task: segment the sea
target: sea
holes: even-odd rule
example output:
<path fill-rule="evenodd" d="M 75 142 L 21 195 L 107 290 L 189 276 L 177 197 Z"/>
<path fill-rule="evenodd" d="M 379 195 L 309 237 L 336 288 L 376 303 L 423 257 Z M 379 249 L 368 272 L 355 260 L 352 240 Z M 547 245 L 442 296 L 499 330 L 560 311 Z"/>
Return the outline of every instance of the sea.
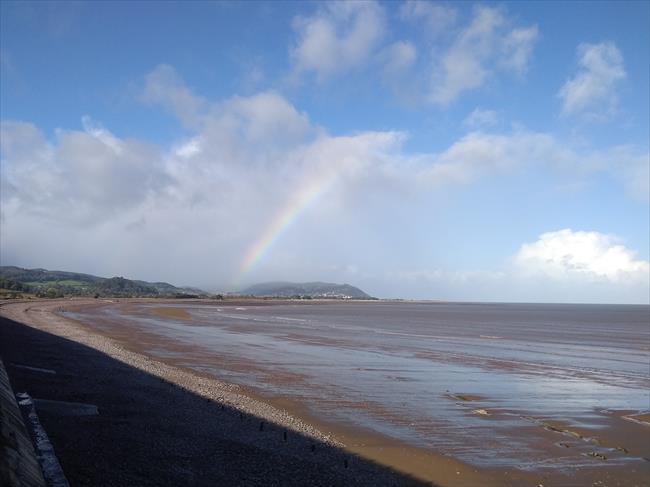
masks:
<path fill-rule="evenodd" d="M 439 452 L 475 466 L 537 470 L 594 465 L 593 451 L 607 450 L 609 464 L 642 461 L 593 439 L 608 436 L 608 430 L 634 420 L 639 435 L 649 435 L 650 428 L 637 420 L 650 410 L 650 310 L 649 306 L 618 305 L 390 302 L 328 302 L 266 304 L 132 303 L 122 306 L 109 305 L 66 314 L 118 340 L 137 344 L 137 350 L 163 361 L 244 386 L 262 397 L 286 398 L 302 405 L 311 415 L 342 427 L 359 428 L 417 447 Z M 556 444 L 549 445 L 548 436 L 557 433 Z"/>

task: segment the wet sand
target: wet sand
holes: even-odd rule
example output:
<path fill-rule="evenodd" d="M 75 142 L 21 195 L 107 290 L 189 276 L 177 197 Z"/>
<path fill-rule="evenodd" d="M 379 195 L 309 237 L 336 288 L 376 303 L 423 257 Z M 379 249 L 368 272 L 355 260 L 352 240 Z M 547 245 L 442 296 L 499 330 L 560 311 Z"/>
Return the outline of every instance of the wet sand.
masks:
<path fill-rule="evenodd" d="M 11 382 L 16 391 L 27 391 L 36 398 L 37 410 L 71 486 L 163 486 L 194 485 L 294 486 L 397 485 L 414 486 L 425 485 L 415 479 L 354 456 L 341 449 L 336 440 L 286 412 L 243 394 L 239 387 L 182 370 L 129 351 L 109 338 L 98 335 L 53 313 L 70 302 L 0 303 L 0 354 L 6 362 Z"/>
<path fill-rule="evenodd" d="M 151 310 L 154 315 L 169 319 L 186 320 L 192 320 L 191 316 L 185 309 L 178 307 L 156 307 Z"/>
<path fill-rule="evenodd" d="M 306 405 L 292 398 L 235 385 L 239 397 L 238 401 L 226 400 L 229 406 L 249 408 L 250 404 L 270 406 L 273 411 L 285 411 L 279 416 L 273 416 L 273 422 L 295 428 L 286 418 L 301 418 L 298 429 L 306 427 L 309 434 L 331 444 L 342 445 L 350 452 L 426 481 L 448 486 L 505 485 L 646 485 L 650 476 L 650 463 L 632 462 L 593 468 L 587 462 L 575 467 L 568 464 L 566 469 L 538 470 L 472 466 L 435 450 L 415 446 L 356 424 L 327 420 L 314 414 Z M 593 462 L 605 462 L 613 458 L 648 458 L 648 430 L 642 419 L 627 422 L 625 418 L 638 411 L 608 411 L 602 413 L 605 436 L 594 436 L 593 431 L 580 429 L 543 417 L 527 417 L 522 419 L 530 423 L 529 434 L 544 441 L 542 448 L 557 456 L 564 450 L 579 449 L 586 460 Z M 68 329 L 82 330 L 96 338 L 99 330 L 50 314 L 64 306 L 67 311 L 79 305 L 87 312 L 92 308 L 101 309 L 107 304 L 88 301 L 72 305 L 70 302 L 57 306 L 52 303 L 26 313 L 27 306 L 13 306 L 4 310 L 20 321 L 38 322 L 38 326 L 46 326 L 54 321 Z M 110 338 L 124 348 L 141 356 L 156 349 L 169 348 L 162 337 L 138 329 L 125 327 L 116 320 L 110 324 Z M 486 398 L 480 395 L 462 391 L 448 394 L 448 400 L 467 408 L 467 415 L 479 417 L 484 421 L 508 421 L 509 416 L 519 414 L 501 409 L 493 410 L 483 404 Z M 183 308 L 186 303 L 151 307 L 144 311 L 139 306 L 143 301 L 130 301 L 118 304 L 130 313 L 180 321 L 192 321 L 192 315 Z M 178 342 L 173 347 L 175 353 L 165 358 L 165 365 L 188 374 L 186 363 L 196 352 L 196 347 Z M 238 368 L 241 374 L 257 372 L 255 364 L 243 362 L 238 364 L 228 363 L 229 368 Z M 274 380 L 288 383 L 304 379 L 298 374 L 276 374 Z M 282 303 L 256 302 L 245 301 L 240 303 L 212 303 L 219 306 L 277 305 Z M 194 370 L 190 374 L 212 385 L 215 375 Z M 358 404 L 359 409 L 374 410 L 372 413 L 390 415 L 392 411 L 379 411 L 376 404 Z M 99 321 L 107 318 L 97 315 Z"/>

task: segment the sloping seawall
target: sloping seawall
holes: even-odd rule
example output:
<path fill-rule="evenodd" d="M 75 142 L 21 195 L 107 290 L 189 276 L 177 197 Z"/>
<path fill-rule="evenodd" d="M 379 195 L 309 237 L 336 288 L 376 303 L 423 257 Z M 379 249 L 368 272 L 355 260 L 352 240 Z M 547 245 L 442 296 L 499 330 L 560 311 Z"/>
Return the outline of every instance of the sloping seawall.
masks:
<path fill-rule="evenodd" d="M 3 363 L 0 358 L 0 485 L 12 487 L 45 487 L 45 482 L 30 439 L 20 412 Z"/>

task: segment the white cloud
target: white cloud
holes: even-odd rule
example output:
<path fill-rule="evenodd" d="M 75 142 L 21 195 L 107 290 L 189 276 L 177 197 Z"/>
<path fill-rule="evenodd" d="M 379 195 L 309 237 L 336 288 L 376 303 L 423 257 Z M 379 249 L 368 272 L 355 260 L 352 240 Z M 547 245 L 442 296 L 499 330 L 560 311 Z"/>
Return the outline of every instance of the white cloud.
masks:
<path fill-rule="evenodd" d="M 357 69 L 365 64 L 376 51 L 385 33 L 385 14 L 383 8 L 375 1 L 355 1 L 353 2 L 330 2 L 319 8 L 317 12 L 308 17 L 295 17 L 294 28 L 297 34 L 297 40 L 290 50 L 290 57 L 292 61 L 294 75 L 314 74 L 320 82 L 337 75 Z"/>
<path fill-rule="evenodd" d="M 86 133 L 92 136 L 103 143 L 103 144 L 112 149 L 115 154 L 122 155 L 124 151 L 124 147 L 121 141 L 108 131 L 100 124 L 95 121 L 89 116 L 86 115 L 81 118 L 82 125 Z"/>
<path fill-rule="evenodd" d="M 88 117 L 83 118 L 84 131 L 60 130 L 52 141 L 31 123 L 5 122 L 2 126 L 2 175 L 3 259 L 72 268 L 90 254 L 101 253 L 104 264 L 122 274 L 127 267 L 133 274 L 160 276 L 164 268 L 154 262 L 183 262 L 189 266 L 174 277 L 182 282 L 226 283 L 236 272 L 245 252 L 279 211 L 288 206 L 296 195 L 327 194 L 318 211 L 339 212 L 365 179 L 389 178 L 388 169 L 394 153 L 399 151 L 404 136 L 398 132 L 365 132 L 343 136 L 330 136 L 279 94 L 268 91 L 247 97 L 235 96 L 216 103 L 194 103 L 198 99 L 169 67 L 164 74 L 175 82 L 158 84 L 150 101 L 168 107 L 182 122 L 191 121 L 191 135 L 161 149 L 133 140 L 118 138 Z M 60 256 L 50 251 L 50 246 L 67 249 Z M 120 235 L 120 246 L 111 246 L 111 236 Z M 198 261 L 219 262 L 219 266 L 198 265 Z M 41 232 L 49 235 L 47 244 L 37 237 Z"/>
<path fill-rule="evenodd" d="M 583 180 L 597 174 L 611 175 L 614 180 L 619 180 L 628 194 L 635 199 L 649 200 L 647 177 L 650 155 L 646 149 L 630 146 L 616 146 L 601 150 L 588 150 L 583 147 L 577 148 L 563 142 L 550 134 L 517 129 L 509 133 L 500 133 L 477 131 L 468 133 L 439 154 L 423 154 L 410 157 L 422 169 L 419 179 L 421 183 L 439 185 L 452 183 L 457 184 L 469 183 L 486 174 L 495 173 L 509 173 L 529 167 L 546 168 L 556 173 L 557 177 L 565 181 Z"/>
<path fill-rule="evenodd" d="M 523 75 L 528 69 L 534 46 L 538 37 L 538 26 L 517 26 L 502 7 L 478 6 L 473 9 L 468 25 L 457 25 L 458 11 L 453 7 L 439 3 L 412 0 L 405 3 L 399 9 L 399 17 L 420 26 L 421 33 L 416 31 L 416 39 L 402 39 L 387 43 L 389 38 L 384 7 L 373 1 L 335 2 L 319 7 L 312 16 L 294 18 L 294 29 L 297 37 L 289 50 L 292 67 L 291 74 L 294 80 L 312 74 L 319 83 L 352 72 L 366 70 L 370 75 L 383 74 L 384 79 L 397 97 L 410 104 L 422 100 L 444 106 L 452 103 L 463 93 L 480 88 L 497 75 L 504 74 Z"/>
<path fill-rule="evenodd" d="M 473 129 L 485 128 L 492 127 L 499 124 L 500 120 L 499 113 L 493 110 L 482 109 L 477 107 L 466 117 L 462 124 L 467 127 Z"/>
<path fill-rule="evenodd" d="M 439 153 L 412 154 L 403 147 L 408 134 L 397 131 L 369 131 L 337 136 L 330 134 L 278 93 L 266 92 L 211 102 L 194 94 L 170 67 L 155 70 L 174 82 L 157 84 L 149 101 L 170 109 L 191 133 L 167 147 L 157 147 L 135 140 L 118 137 L 88 117 L 82 119 L 83 130 L 59 130 L 51 140 L 30 123 L 4 122 L 1 127 L 2 174 L 3 260 L 92 271 L 79 265 L 98 265 L 94 255 L 102 254 L 103 273 L 124 273 L 126 268 L 138 275 L 198 284 L 227 283 L 235 273 L 247 248 L 278 215 L 290 208 L 297 197 L 319 202 L 310 208 L 312 218 L 302 218 L 295 226 L 296 246 L 287 258 L 296 276 L 308 277 L 310 262 L 339 253 L 342 260 L 349 261 L 343 247 L 333 251 L 325 235 L 346 233 L 346 245 L 356 245 L 361 253 L 374 246 L 379 260 L 390 236 L 371 234 L 373 219 L 382 226 L 395 201 L 408 213 L 420 211 L 407 201 L 414 195 L 428 195 L 439 188 L 471 183 L 483 175 L 512 172 L 532 165 L 557 169 L 558 178 L 574 172 L 583 176 L 596 171 L 628 182 L 625 170 L 647 160 L 647 153 L 628 147 L 602 152 L 572 150 L 551 135 L 519 130 L 508 133 L 471 132 Z M 459 285 L 471 281 L 472 273 L 468 279 L 441 277 Z M 181 262 L 183 269 L 164 270 Z M 121 246 L 110 244 L 119 234 Z M 144 89 L 152 89 L 149 76 Z M 48 234 L 47 242 L 38 236 Z"/>
<path fill-rule="evenodd" d="M 489 270 L 471 270 L 427 269 L 390 271 L 384 276 L 365 277 L 369 283 L 395 289 L 395 283 L 399 283 L 400 294 L 392 290 L 390 296 L 452 299 L 522 302 L 648 303 L 650 299 L 650 262 L 636 258 L 636 253 L 622 245 L 618 238 L 597 232 L 576 231 L 565 229 L 542 234 L 535 242 L 522 244 L 518 251 L 509 261 L 495 262 L 497 269 Z"/>
<path fill-rule="evenodd" d="M 164 150 L 133 140 L 119 139 L 88 117 L 82 119 L 85 131 L 59 131 L 55 140 L 50 143 L 34 125 L 14 122 L 3 123 L 2 140 L 4 199 L 19 201 L 21 207 L 56 219 L 97 218 L 129 208 L 138 208 L 150 201 L 178 199 L 180 205 L 246 206 L 241 200 L 247 194 L 259 194 L 269 211 L 282 202 L 284 194 L 316 177 L 328 178 L 334 171 L 342 187 L 338 194 L 342 199 L 363 192 L 361 185 L 372 185 L 373 190 L 394 191 L 417 187 L 424 191 L 452 184 L 468 184 L 487 174 L 512 172 L 533 166 L 555 170 L 559 177 L 583 179 L 594 173 L 610 174 L 621 181 L 634 196 L 647 198 L 648 153 L 631 147 L 615 147 L 606 151 L 578 151 L 563 144 L 551 135 L 521 130 L 505 133 L 471 132 L 439 153 L 414 154 L 405 152 L 402 146 L 407 134 L 394 131 L 361 133 L 345 136 L 331 136 L 276 92 L 265 92 L 247 97 L 235 96 L 218 103 L 193 103 L 198 98 L 179 81 L 169 86 L 170 94 L 158 86 L 159 103 L 166 105 L 178 92 L 185 93 L 189 106 L 177 107 L 174 111 L 181 121 L 191 119 L 196 126 L 194 134 Z M 492 123 L 493 112 L 475 110 L 469 120 Z M 264 212 L 252 217 L 263 219 Z"/>
<path fill-rule="evenodd" d="M 162 63 L 146 76 L 144 88 L 141 97 L 143 101 L 152 104 L 159 104 L 171 112 L 189 128 L 196 128 L 201 124 L 207 104 L 206 100 L 194 94 L 185 84 L 173 67 Z"/>
<path fill-rule="evenodd" d="M 409 0 L 403 4 L 400 10 L 401 17 L 406 20 L 423 22 L 427 29 L 426 33 L 431 36 L 435 36 L 443 33 L 451 27 L 456 22 L 457 14 L 456 9 L 444 4 L 429 1 L 413 0 Z"/>
<path fill-rule="evenodd" d="M 650 152 L 646 151 L 640 151 L 632 146 L 624 146 L 614 147 L 598 155 L 593 164 L 601 170 L 609 172 L 615 178 L 622 182 L 629 196 L 640 201 L 650 201 Z"/>
<path fill-rule="evenodd" d="M 397 41 L 386 48 L 383 54 L 384 60 L 384 73 L 390 77 L 398 76 L 404 73 L 413 67 L 417 59 L 417 49 L 414 44 L 408 41 Z"/>
<path fill-rule="evenodd" d="M 626 77 L 622 54 L 613 42 L 604 42 L 597 44 L 582 43 L 577 48 L 579 69 L 577 74 L 563 85 L 558 94 L 563 103 L 562 112 L 566 115 L 572 115 L 580 113 L 587 113 L 596 117 L 601 117 L 611 112 L 616 106 L 617 100 L 616 87 L 618 83 Z"/>
<path fill-rule="evenodd" d="M 528 68 L 528 64 L 531 57 L 533 48 L 539 34 L 537 26 L 533 26 L 526 28 L 518 28 L 514 29 L 505 36 L 502 41 L 502 53 L 499 62 L 501 66 L 511 70 L 518 74 L 522 74 L 526 72 Z"/>
<path fill-rule="evenodd" d="M 386 86 L 392 91 L 394 96 L 402 103 L 412 106 L 421 101 L 422 79 L 416 75 L 417 70 L 416 67 L 419 62 L 420 53 L 414 43 L 406 40 L 401 40 L 393 43 L 384 48 L 378 55 L 376 59 L 377 63 L 381 70 L 382 80 Z"/>
<path fill-rule="evenodd" d="M 246 138 L 252 142 L 277 143 L 282 139 L 290 142 L 301 141 L 312 132 L 313 128 L 306 114 L 298 112 L 295 107 L 279 94 L 272 92 L 263 92 L 249 97 L 241 97 L 237 96 L 230 99 L 219 108 L 223 116 L 218 115 L 222 120 L 228 118 L 228 122 L 238 126 L 245 131 Z"/>
<path fill-rule="evenodd" d="M 50 218 L 65 220 L 87 220 L 112 214 L 134 206 L 146 199 L 151 192 L 159 191 L 166 187 L 169 182 L 160 161 L 160 153 L 153 147 L 141 142 L 132 140 L 120 140 L 88 118 L 84 117 L 85 132 L 59 130 L 54 143 L 48 142 L 38 128 L 31 124 L 18 122 L 2 122 L 2 177 L 9 191 L 2 196 L 5 203 Z"/>
<path fill-rule="evenodd" d="M 575 162 L 576 155 L 560 147 L 552 136 L 546 134 L 530 132 L 520 130 L 509 134 L 498 134 L 478 132 L 472 132 L 460 139 L 443 152 L 437 155 L 431 160 L 426 174 L 429 181 L 435 184 L 460 183 L 469 183 L 484 174 L 495 172 L 513 171 L 526 166 L 537 165 L 551 167 Z"/>
<path fill-rule="evenodd" d="M 200 137 L 192 137 L 191 139 L 178 144 L 174 152 L 175 155 L 183 159 L 187 159 L 200 154 L 201 150 L 202 150 Z"/>
<path fill-rule="evenodd" d="M 476 89 L 484 85 L 493 74 L 499 70 L 513 70 L 518 73 L 522 73 L 527 69 L 533 47 L 538 35 L 537 27 L 515 28 L 510 27 L 511 22 L 499 8 L 481 6 L 474 9 L 474 14 L 470 24 L 459 32 L 450 46 L 435 64 L 431 79 L 431 87 L 429 99 L 436 104 L 448 105 L 464 92 Z"/>
<path fill-rule="evenodd" d="M 616 169 L 620 170 L 621 176 L 625 186 L 629 193 L 635 198 L 642 201 L 646 201 L 650 200 L 650 154 L 646 152 L 645 154 L 623 154 L 618 161 L 621 165 Z"/>
<path fill-rule="evenodd" d="M 589 282 L 600 281 L 622 284 L 647 283 L 650 278 L 650 262 L 637 259 L 635 253 L 621 244 L 617 238 L 597 232 L 575 231 L 564 229 L 542 234 L 536 242 L 523 244 L 513 259 L 518 270 L 528 275 L 539 275 L 556 280 L 573 280 Z"/>

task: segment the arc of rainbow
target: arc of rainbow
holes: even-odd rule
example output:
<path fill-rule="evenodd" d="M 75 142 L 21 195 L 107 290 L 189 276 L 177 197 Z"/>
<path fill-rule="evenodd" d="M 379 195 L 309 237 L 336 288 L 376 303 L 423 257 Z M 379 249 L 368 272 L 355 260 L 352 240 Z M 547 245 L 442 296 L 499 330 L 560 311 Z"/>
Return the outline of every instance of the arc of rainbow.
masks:
<path fill-rule="evenodd" d="M 256 264 L 260 262 L 285 231 L 297 221 L 301 215 L 321 197 L 332 186 L 336 179 L 336 171 L 330 170 L 325 173 L 321 172 L 313 177 L 296 192 L 273 218 L 260 235 L 249 248 L 245 254 L 236 277 L 233 283 L 233 287 L 237 287 L 245 276 Z"/>

